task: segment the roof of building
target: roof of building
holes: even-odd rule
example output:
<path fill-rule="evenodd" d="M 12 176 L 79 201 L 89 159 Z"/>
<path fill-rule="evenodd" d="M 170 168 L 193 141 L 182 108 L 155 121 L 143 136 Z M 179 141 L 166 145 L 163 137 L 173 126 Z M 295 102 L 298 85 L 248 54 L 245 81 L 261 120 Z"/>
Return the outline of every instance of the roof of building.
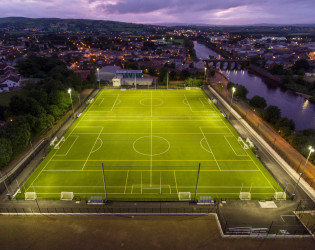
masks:
<path fill-rule="evenodd" d="M 120 74 L 133 73 L 137 73 L 142 74 L 143 71 L 141 70 L 118 70 L 117 69 L 116 74 Z"/>
<path fill-rule="evenodd" d="M 99 71 L 101 73 L 111 73 L 115 74 L 117 72 L 115 71 L 121 70 L 121 67 L 112 65 L 110 65 L 102 67 Z"/>

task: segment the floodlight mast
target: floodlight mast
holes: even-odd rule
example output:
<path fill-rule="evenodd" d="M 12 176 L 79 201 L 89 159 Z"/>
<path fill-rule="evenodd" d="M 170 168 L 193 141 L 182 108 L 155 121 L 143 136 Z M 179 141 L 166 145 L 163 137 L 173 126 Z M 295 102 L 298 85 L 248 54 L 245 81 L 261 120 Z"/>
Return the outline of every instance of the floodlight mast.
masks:
<path fill-rule="evenodd" d="M 72 107 L 73 114 L 73 118 L 75 118 L 74 115 L 73 102 L 72 101 L 71 94 L 71 90 L 69 87 L 68 92 L 69 94 Z"/>
<path fill-rule="evenodd" d="M 232 95 L 231 99 L 229 112 L 228 117 L 228 119 L 231 113 L 232 105 L 234 94 L 234 93 L 236 90 L 236 88 L 234 87 L 232 87 Z"/>
<path fill-rule="evenodd" d="M 207 67 L 203 68 L 205 69 L 205 74 L 204 81 L 206 85 L 206 77 L 207 71 Z"/>
<path fill-rule="evenodd" d="M 100 88 L 100 81 L 99 72 L 99 68 L 97 68 L 98 78 L 97 80 L 99 84 L 99 90 Z"/>
<path fill-rule="evenodd" d="M 295 186 L 293 191 L 292 194 L 291 198 L 294 199 L 295 195 L 295 192 L 297 187 L 304 172 L 306 166 L 310 157 L 311 153 L 313 153 L 315 150 L 312 146 L 309 146 L 309 153 L 304 166 Z"/>

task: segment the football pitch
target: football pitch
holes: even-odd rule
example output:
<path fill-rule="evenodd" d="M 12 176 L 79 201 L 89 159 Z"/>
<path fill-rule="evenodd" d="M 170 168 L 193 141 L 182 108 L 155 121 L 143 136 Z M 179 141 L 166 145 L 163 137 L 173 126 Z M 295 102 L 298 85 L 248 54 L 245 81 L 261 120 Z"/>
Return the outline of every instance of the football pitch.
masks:
<path fill-rule="evenodd" d="M 210 196 L 214 199 L 218 198 L 239 199 L 240 192 L 251 192 L 251 199 L 273 199 L 275 192 L 283 191 L 250 149 L 245 149 L 243 142 L 238 140 L 239 136 L 236 132 L 202 90 L 198 89 L 190 90 L 131 90 L 103 89 L 64 135 L 65 140 L 60 142 L 59 148 L 51 151 L 29 178 L 21 187 L 22 193 L 18 194 L 16 198 L 24 198 L 24 192 L 36 192 L 37 198 L 50 199 L 60 199 L 61 192 L 73 192 L 74 196 L 84 199 L 88 199 L 92 196 L 100 196 L 105 199 L 102 165 L 103 162 L 107 196 L 108 200 L 178 200 L 180 195 L 185 199 L 194 198 L 198 173 L 198 165 L 201 164 L 197 194 L 198 200 L 202 196 Z"/>

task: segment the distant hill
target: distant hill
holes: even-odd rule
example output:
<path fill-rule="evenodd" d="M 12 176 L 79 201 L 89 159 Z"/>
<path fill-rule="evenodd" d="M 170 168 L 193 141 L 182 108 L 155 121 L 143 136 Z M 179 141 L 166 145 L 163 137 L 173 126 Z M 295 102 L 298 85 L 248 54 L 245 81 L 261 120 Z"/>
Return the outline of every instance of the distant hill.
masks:
<path fill-rule="evenodd" d="M 66 32 L 64 31 L 73 32 L 93 32 L 106 33 L 127 32 L 134 33 L 151 32 L 155 30 L 158 26 L 151 25 L 128 23 L 112 21 L 97 20 L 81 19 L 70 19 L 48 18 L 36 18 L 14 17 L 8 17 L 4 18 L 0 18 L 0 30 L 4 30 L 8 32 L 38 31 L 45 32 Z"/>

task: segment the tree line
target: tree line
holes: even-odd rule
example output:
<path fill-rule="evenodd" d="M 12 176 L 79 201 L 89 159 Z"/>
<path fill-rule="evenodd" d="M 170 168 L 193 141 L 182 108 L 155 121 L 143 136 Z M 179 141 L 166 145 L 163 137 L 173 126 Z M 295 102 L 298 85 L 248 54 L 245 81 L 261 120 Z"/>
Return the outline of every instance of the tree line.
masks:
<path fill-rule="evenodd" d="M 23 149 L 29 145 L 31 140 L 44 132 L 48 129 L 71 108 L 71 103 L 76 101 L 81 90 L 89 85 L 84 85 L 79 75 L 68 69 L 65 63 L 54 57 L 47 58 L 31 56 L 26 59 L 18 62 L 17 67 L 20 73 L 25 77 L 38 78 L 42 79 L 39 83 L 30 82 L 23 87 L 23 95 L 13 95 L 10 100 L 9 106 L 0 106 L 0 120 L 6 121 L 6 125 L 0 128 L 0 169 L 9 163 L 13 157 L 20 153 Z M 90 83 L 93 83 L 95 77 L 90 77 Z M 67 91 L 71 87 L 71 99 Z"/>

